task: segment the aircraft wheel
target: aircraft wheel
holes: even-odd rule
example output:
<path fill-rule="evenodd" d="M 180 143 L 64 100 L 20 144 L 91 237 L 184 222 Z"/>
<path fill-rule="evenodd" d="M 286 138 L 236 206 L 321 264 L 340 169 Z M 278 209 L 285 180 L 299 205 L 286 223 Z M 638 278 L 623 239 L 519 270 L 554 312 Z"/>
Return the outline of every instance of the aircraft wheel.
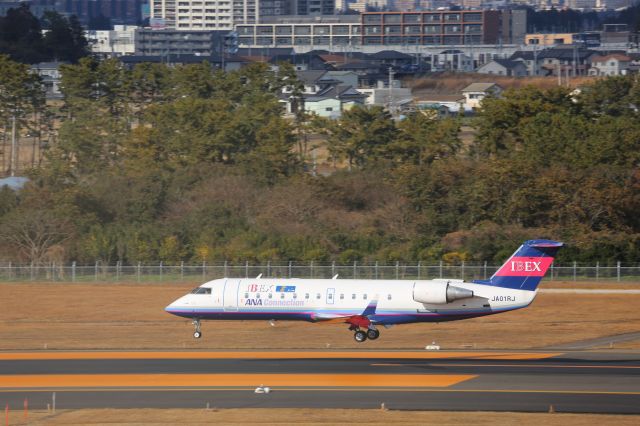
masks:
<path fill-rule="evenodd" d="M 360 343 L 365 341 L 367 339 L 367 335 L 364 331 L 360 330 L 359 330 L 355 332 L 354 337 L 355 340 Z"/>
<path fill-rule="evenodd" d="M 367 336 L 370 340 L 374 340 L 378 338 L 380 334 L 380 332 L 376 329 L 368 329 L 367 332 Z"/>
<path fill-rule="evenodd" d="M 193 335 L 194 337 L 194 338 L 198 339 L 201 338 L 202 334 L 200 331 L 195 331 Z"/>

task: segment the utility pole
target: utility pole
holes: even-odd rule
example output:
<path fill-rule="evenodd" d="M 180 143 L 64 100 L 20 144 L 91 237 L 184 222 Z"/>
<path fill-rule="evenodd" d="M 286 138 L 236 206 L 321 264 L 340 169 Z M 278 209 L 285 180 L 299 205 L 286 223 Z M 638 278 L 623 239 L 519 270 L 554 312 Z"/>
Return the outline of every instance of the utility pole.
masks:
<path fill-rule="evenodd" d="M 17 149 L 16 126 L 16 116 L 14 111 L 12 118 L 12 140 L 11 144 L 12 148 L 11 150 L 10 171 L 10 176 L 15 176 L 17 165 Z"/>
<path fill-rule="evenodd" d="M 389 96 L 388 109 L 392 116 L 394 116 L 393 103 L 393 77 L 394 73 L 391 65 L 389 68 L 389 82 L 388 80 L 389 90 L 388 92 Z"/>

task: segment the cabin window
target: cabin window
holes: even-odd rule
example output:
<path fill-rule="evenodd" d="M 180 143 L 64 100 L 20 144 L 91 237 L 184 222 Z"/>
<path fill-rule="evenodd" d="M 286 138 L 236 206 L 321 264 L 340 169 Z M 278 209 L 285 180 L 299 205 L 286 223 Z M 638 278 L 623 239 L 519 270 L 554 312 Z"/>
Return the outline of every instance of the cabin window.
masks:
<path fill-rule="evenodd" d="M 269 293 L 268 296 L 269 299 L 272 299 L 272 295 L 273 297 L 272 293 Z"/>
<path fill-rule="evenodd" d="M 249 298 L 249 293 L 245 293 L 244 297 L 247 298 Z"/>
<path fill-rule="evenodd" d="M 256 295 L 256 299 L 260 299 L 260 293 L 257 293 Z"/>
<path fill-rule="evenodd" d="M 331 300 L 333 299 L 333 295 L 332 293 L 328 293 L 328 299 Z"/>
<path fill-rule="evenodd" d="M 392 300 L 392 295 L 390 294 L 389 293 L 387 299 L 390 300 Z"/>
<path fill-rule="evenodd" d="M 344 294 L 340 294 L 340 298 L 341 300 L 344 299 Z"/>
<path fill-rule="evenodd" d="M 367 300 L 367 294 L 365 294 L 367 293 L 363 294 L 363 300 Z"/>
<path fill-rule="evenodd" d="M 297 293 L 294 293 L 293 295 L 293 299 L 297 299 Z"/>
<path fill-rule="evenodd" d="M 356 294 L 352 294 L 352 299 L 355 300 L 356 298 Z"/>
<path fill-rule="evenodd" d="M 280 296 L 281 299 L 284 299 L 285 298 L 285 294 L 283 293 L 281 293 Z"/>
<path fill-rule="evenodd" d="M 211 294 L 211 288 L 199 287 L 191 291 L 191 294 Z"/>
<path fill-rule="evenodd" d="M 321 298 L 321 294 L 319 293 L 317 293 L 316 299 L 320 299 Z"/>
<path fill-rule="evenodd" d="M 305 299 L 309 299 L 309 293 L 305 293 Z"/>

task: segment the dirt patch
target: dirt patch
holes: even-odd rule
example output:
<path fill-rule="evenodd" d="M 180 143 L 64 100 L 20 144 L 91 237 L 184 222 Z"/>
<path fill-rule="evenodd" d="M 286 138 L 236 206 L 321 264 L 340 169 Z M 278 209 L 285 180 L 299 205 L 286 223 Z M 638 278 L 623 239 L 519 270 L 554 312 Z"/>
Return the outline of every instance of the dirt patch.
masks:
<path fill-rule="evenodd" d="M 2 283 L 0 287 L 0 350 L 83 349 L 310 349 L 348 349 L 352 348 L 379 349 L 420 349 L 435 340 L 443 349 L 475 348 L 480 349 L 528 349 L 631 332 L 640 331 L 640 295 L 610 294 L 540 294 L 530 307 L 518 311 L 461 321 L 437 324 L 432 323 L 404 325 L 383 329 L 379 340 L 357 344 L 344 324 L 317 324 L 298 322 L 279 322 L 273 327 L 266 321 L 203 321 L 204 338 L 198 340 L 192 339 L 192 327 L 189 321 L 165 313 L 164 307 L 191 289 L 196 284 L 71 284 L 49 283 Z M 640 348 L 640 342 L 625 342 L 625 348 Z"/>
<path fill-rule="evenodd" d="M 634 426 L 640 423 L 640 416 L 572 414 L 467 412 L 462 413 L 427 411 L 411 411 L 344 409 L 229 409 L 222 410 L 172 409 L 125 409 L 121 410 L 104 409 L 100 410 L 60 410 L 55 414 L 40 412 L 30 413 L 28 425 L 147 425 L 180 424 L 184 425 L 225 424 L 243 424 L 277 425 L 288 424 L 313 425 L 334 425 L 355 424 L 378 425 L 407 425 L 422 424 L 487 426 L 517 424 L 521 426 L 537 426 L 541 424 L 552 426 L 564 426 L 606 424 L 621 426 Z M 23 425 L 27 424 L 21 411 L 10 412 L 9 420 L 11 425 Z"/>

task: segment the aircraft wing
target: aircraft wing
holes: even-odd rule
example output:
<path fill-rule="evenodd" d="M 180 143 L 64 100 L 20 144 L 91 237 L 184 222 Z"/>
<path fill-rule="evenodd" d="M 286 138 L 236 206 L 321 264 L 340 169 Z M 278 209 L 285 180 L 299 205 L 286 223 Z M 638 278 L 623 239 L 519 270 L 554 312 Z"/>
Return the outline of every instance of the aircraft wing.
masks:
<path fill-rule="evenodd" d="M 368 317 L 375 314 L 377 306 L 377 299 L 373 299 L 367 306 L 362 313 L 353 315 L 328 313 L 315 313 L 311 315 L 314 321 L 326 323 L 343 323 L 362 324 L 371 322 Z"/>

